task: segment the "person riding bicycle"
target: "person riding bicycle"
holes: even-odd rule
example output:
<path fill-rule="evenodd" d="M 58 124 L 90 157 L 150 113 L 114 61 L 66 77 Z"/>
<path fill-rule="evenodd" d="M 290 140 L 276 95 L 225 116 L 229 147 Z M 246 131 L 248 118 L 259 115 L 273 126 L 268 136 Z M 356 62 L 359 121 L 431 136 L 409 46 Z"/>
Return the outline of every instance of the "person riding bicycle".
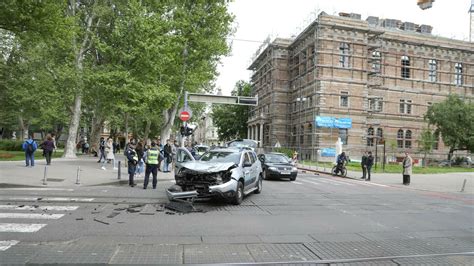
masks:
<path fill-rule="evenodd" d="M 348 159 L 344 152 L 343 152 L 337 156 L 337 166 L 335 172 L 336 176 L 337 175 L 339 171 L 343 172 L 343 168 L 344 166 L 348 161 Z"/>

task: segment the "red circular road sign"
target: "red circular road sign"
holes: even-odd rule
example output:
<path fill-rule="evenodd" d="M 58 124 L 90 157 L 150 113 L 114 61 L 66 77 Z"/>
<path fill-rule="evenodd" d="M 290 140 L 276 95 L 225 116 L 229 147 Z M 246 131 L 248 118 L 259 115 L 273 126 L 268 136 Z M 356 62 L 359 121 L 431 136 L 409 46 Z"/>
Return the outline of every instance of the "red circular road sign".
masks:
<path fill-rule="evenodd" d="M 189 112 L 187 111 L 182 111 L 181 113 L 180 111 L 179 117 L 182 121 L 186 121 L 190 119 L 191 116 Z"/>

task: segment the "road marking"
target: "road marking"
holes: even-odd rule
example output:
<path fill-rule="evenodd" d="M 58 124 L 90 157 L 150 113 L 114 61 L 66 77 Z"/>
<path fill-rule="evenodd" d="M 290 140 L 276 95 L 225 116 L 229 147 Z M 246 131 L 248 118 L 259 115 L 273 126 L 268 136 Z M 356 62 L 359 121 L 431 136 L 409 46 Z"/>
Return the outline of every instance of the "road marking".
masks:
<path fill-rule="evenodd" d="M 5 251 L 11 247 L 19 243 L 19 241 L 15 240 L 9 240 L 5 241 L 0 241 L 0 251 Z"/>
<path fill-rule="evenodd" d="M 64 214 L 59 214 L 35 213 L 0 213 L 0 218 L 7 219 L 58 219 L 64 216 Z"/>
<path fill-rule="evenodd" d="M 13 205 L 0 205 L 0 210 L 24 210 L 29 211 L 34 210 L 53 211 L 72 211 L 76 210 L 80 207 L 78 206 L 37 206 L 25 205 L 21 206 Z"/>
<path fill-rule="evenodd" d="M 0 190 L 9 191 L 74 191 L 74 189 L 56 188 L 0 188 Z"/>
<path fill-rule="evenodd" d="M 369 186 L 377 186 L 384 187 L 388 187 L 390 186 L 375 183 L 367 182 L 361 182 L 361 184 Z"/>
<path fill-rule="evenodd" d="M 20 201 L 60 201 L 79 202 L 91 202 L 95 199 L 93 198 L 76 198 L 56 197 L 44 197 L 46 198 L 38 197 L 0 197 L 0 200 Z"/>
<path fill-rule="evenodd" d="M 307 183 L 314 184 L 315 185 L 319 185 L 317 186 L 321 185 L 321 184 L 314 182 L 306 180 L 304 180 L 300 179 L 300 181 Z"/>
<path fill-rule="evenodd" d="M 290 182 L 292 183 L 300 185 L 303 185 L 303 183 L 298 182 L 294 181 Z"/>
<path fill-rule="evenodd" d="M 27 233 L 36 232 L 45 226 L 47 225 L 45 224 L 29 224 L 9 223 L 0 223 L 0 232 L 16 232 Z"/>
<path fill-rule="evenodd" d="M 314 179 L 316 178 L 309 178 L 312 180 L 325 183 L 325 184 L 329 184 L 337 186 L 341 185 L 339 183 L 333 182 L 320 178 Z"/>

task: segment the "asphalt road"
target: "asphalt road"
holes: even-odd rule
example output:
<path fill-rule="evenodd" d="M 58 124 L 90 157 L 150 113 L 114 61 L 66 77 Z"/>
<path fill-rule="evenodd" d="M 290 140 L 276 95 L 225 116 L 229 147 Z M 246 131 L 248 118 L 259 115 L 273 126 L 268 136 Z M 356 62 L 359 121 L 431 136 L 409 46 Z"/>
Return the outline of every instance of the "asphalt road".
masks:
<path fill-rule="evenodd" d="M 0 264 L 70 263 L 163 264 L 186 263 L 294 262 L 367 265 L 401 265 L 425 264 L 434 265 L 474 265 L 474 196 L 470 194 L 420 191 L 350 179 L 300 173 L 296 181 L 278 180 L 264 181 L 263 193 L 247 196 L 241 206 L 229 205 L 221 201 L 197 202 L 194 207 L 202 212 L 181 214 L 162 208 L 167 201 L 163 189 L 171 184 L 170 180 L 160 180 L 158 190 L 144 190 L 139 186 L 132 188 L 125 185 L 115 185 L 72 188 L 0 188 Z"/>

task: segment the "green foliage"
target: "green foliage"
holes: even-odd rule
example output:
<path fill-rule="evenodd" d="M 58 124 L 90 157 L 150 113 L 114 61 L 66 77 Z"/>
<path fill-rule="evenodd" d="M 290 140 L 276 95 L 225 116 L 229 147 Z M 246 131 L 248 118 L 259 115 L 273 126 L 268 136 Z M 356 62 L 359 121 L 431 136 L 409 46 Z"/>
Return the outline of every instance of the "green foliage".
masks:
<path fill-rule="evenodd" d="M 429 107 L 424 119 L 428 120 L 429 125 L 433 125 L 436 127 L 436 131 L 440 133 L 445 144 L 450 147 L 450 155 L 455 150 L 468 150 L 474 153 L 474 103 L 467 102 L 459 98 L 459 95 L 450 95 L 444 102 L 436 103 Z"/>
<path fill-rule="evenodd" d="M 13 140 L 0 140 L 0 150 L 9 151 L 22 151 L 22 147 L 23 141 Z"/>
<path fill-rule="evenodd" d="M 229 140 L 237 138 L 244 138 L 247 134 L 247 122 L 249 115 L 249 106 L 235 105 L 215 104 L 212 109 L 212 116 L 214 125 L 217 127 L 218 135 L 220 140 Z M 231 95 L 237 96 L 250 96 L 251 91 L 251 87 L 249 83 L 241 80 L 237 82 Z"/>
<path fill-rule="evenodd" d="M 294 157 L 293 156 L 293 152 L 295 151 L 289 148 L 285 148 L 281 147 L 280 148 L 276 148 L 275 147 L 274 152 L 281 153 L 285 154 L 286 155 L 290 158 Z"/>

